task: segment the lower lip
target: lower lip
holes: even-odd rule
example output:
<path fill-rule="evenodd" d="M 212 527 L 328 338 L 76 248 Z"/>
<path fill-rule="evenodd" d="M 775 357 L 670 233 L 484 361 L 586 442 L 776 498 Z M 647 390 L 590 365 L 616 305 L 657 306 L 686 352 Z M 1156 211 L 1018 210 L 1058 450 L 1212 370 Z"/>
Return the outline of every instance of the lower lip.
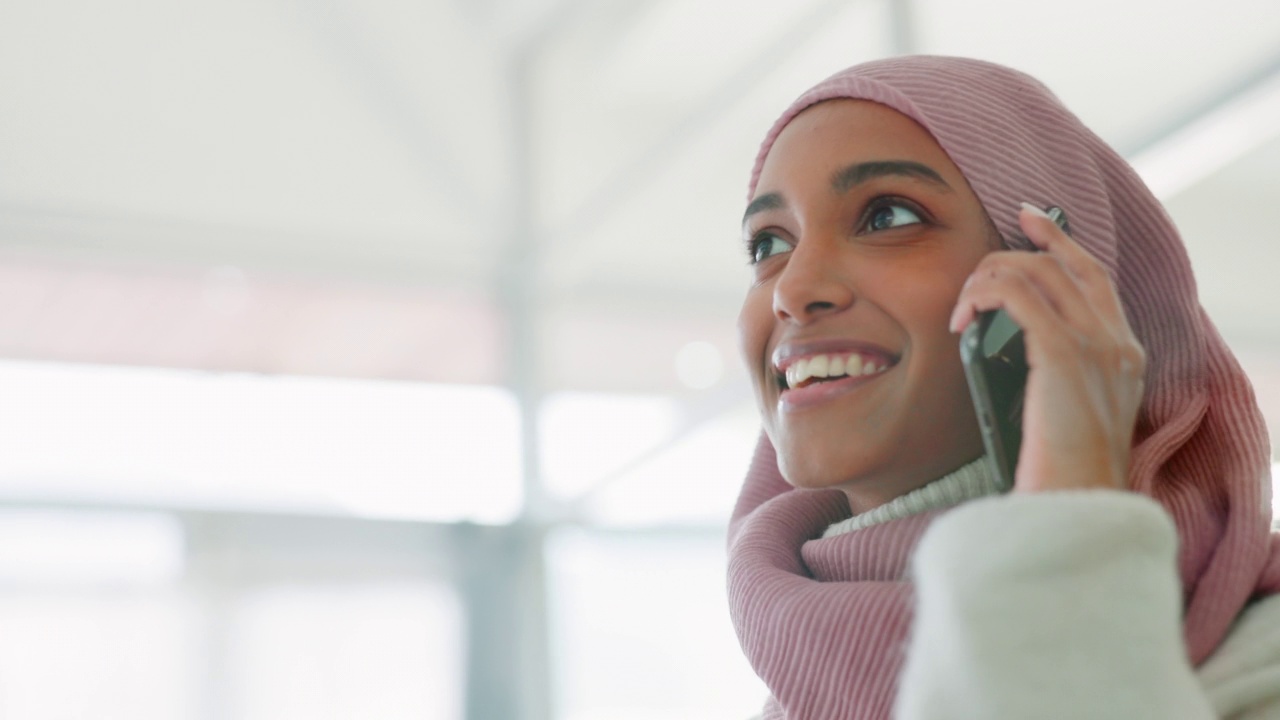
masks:
<path fill-rule="evenodd" d="M 823 403 L 835 397 L 849 393 L 874 381 L 893 369 L 892 366 L 886 370 L 868 376 L 846 377 L 836 380 L 815 383 L 802 388 L 785 390 L 780 395 L 778 404 L 780 409 L 786 411 L 810 407 Z"/>

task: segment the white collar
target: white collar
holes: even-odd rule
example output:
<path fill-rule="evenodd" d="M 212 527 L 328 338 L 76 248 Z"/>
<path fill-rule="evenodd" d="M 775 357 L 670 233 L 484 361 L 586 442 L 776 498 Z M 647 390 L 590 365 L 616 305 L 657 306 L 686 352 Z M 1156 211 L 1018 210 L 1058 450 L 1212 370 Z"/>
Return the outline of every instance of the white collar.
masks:
<path fill-rule="evenodd" d="M 831 525 L 822 533 L 825 539 L 877 524 L 927 511 L 955 506 L 968 500 L 999 493 L 1003 489 L 998 480 L 990 470 L 985 455 L 928 484 L 865 512 Z"/>

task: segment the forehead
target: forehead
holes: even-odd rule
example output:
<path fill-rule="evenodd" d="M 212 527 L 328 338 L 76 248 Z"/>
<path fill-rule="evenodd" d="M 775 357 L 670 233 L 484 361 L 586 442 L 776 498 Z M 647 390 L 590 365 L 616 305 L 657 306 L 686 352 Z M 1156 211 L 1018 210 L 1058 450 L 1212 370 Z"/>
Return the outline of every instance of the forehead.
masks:
<path fill-rule="evenodd" d="M 777 190 L 780 182 L 797 180 L 796 174 L 824 182 L 834 172 L 853 163 L 880 160 L 910 160 L 930 166 L 952 185 L 965 185 L 962 174 L 929 132 L 911 118 L 882 104 L 864 100 L 838 99 L 818 103 L 801 112 L 781 131 L 765 158 L 755 195 Z"/>

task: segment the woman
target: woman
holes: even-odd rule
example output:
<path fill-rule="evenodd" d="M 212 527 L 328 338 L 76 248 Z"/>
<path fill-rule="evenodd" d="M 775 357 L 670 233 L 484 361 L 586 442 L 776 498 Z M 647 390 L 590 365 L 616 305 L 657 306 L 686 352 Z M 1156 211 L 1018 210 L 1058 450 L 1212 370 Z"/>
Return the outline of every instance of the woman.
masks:
<path fill-rule="evenodd" d="M 1198 304 L 1188 260 L 1173 224 L 1130 167 L 1032 78 L 988 62 L 915 56 L 875 62 L 845 70 L 806 93 L 781 116 L 762 144 L 752 177 L 743 233 L 756 276 L 740 315 L 741 342 L 766 428 L 730 525 L 729 595 L 735 627 L 747 656 L 772 693 L 764 716 L 771 718 L 1280 718 L 1280 542 L 1270 534 L 1268 441 L 1249 383 Z M 957 348 L 958 334 L 978 313 L 1002 307 L 1024 328 L 1030 371 L 1025 394 L 1023 443 L 1011 492 L 990 477 Z M 1042 212 L 1049 205 L 1064 209 L 1072 232 L 1064 233 Z"/>

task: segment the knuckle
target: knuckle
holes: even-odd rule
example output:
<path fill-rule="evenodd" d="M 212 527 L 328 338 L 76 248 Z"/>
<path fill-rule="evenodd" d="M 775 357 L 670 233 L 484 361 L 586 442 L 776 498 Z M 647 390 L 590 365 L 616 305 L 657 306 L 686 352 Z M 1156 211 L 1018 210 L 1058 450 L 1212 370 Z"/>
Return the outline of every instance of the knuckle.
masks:
<path fill-rule="evenodd" d="M 972 278 L 979 279 L 988 279 L 996 277 L 1002 272 L 1007 265 L 1009 261 L 1007 252 L 992 252 L 983 257 L 978 264 L 971 275 Z"/>
<path fill-rule="evenodd" d="M 963 292 L 971 290 L 974 286 L 983 284 L 990 281 L 996 276 L 999 265 L 999 261 L 994 257 L 1000 253 L 991 253 L 982 258 L 969 274 L 962 287 Z"/>
<path fill-rule="evenodd" d="M 1127 370 L 1133 375 L 1140 377 L 1146 374 L 1147 356 L 1145 351 L 1139 343 L 1135 342 L 1130 342 L 1125 345 L 1122 352 L 1122 358 Z"/>
<path fill-rule="evenodd" d="M 1145 374 L 1146 358 L 1144 350 L 1135 342 L 1109 342 L 1101 351 L 1098 359 L 1101 365 L 1117 375 L 1130 378 L 1141 377 Z"/>
<path fill-rule="evenodd" d="M 1096 329 L 1090 328 L 1073 327 L 1072 336 L 1077 347 L 1080 349 L 1081 353 L 1096 358 L 1101 352 L 1105 351 L 1105 345 L 1101 343 L 1096 335 Z"/>
<path fill-rule="evenodd" d="M 1049 333 L 1043 338 L 1045 347 L 1051 356 L 1061 360 L 1071 357 L 1079 357 L 1087 352 L 1088 340 L 1078 333 L 1069 331 Z"/>
<path fill-rule="evenodd" d="M 1051 270 L 1062 265 L 1061 259 L 1049 253 L 1034 253 L 1024 252 L 1017 255 L 1016 262 L 1021 266 L 1029 271 L 1039 273 Z"/>

